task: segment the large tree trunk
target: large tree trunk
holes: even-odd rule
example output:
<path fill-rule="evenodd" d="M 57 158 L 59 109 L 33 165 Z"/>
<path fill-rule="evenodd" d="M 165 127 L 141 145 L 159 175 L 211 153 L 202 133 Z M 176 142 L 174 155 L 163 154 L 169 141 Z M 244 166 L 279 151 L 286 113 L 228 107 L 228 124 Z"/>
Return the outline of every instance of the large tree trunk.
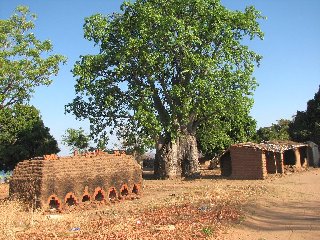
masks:
<path fill-rule="evenodd" d="M 198 153 L 197 146 L 196 137 L 188 134 L 189 135 L 183 135 L 177 138 L 175 142 L 169 140 L 161 139 L 157 142 L 156 152 L 154 172 L 157 178 L 166 179 L 172 179 L 184 177 L 195 177 L 199 176 Z"/>

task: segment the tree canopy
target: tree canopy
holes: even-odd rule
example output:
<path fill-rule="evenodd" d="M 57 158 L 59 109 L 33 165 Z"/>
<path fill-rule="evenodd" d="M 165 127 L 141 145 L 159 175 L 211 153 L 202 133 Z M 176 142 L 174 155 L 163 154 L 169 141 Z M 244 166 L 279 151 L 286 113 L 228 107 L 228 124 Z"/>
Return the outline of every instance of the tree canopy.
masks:
<path fill-rule="evenodd" d="M 1 161 L 0 170 L 12 170 L 19 161 L 47 154 L 58 153 L 60 150 L 56 141 L 50 133 L 50 128 L 45 127 L 38 110 L 34 106 L 20 105 L 16 105 L 12 108 L 7 108 L 0 111 L 0 126 L 2 126 L 0 133 L 0 159 Z"/>
<path fill-rule="evenodd" d="M 258 142 L 268 141 L 281 140 L 290 140 L 289 127 L 291 123 L 291 120 L 283 119 L 279 119 L 276 124 L 273 124 L 269 127 L 263 127 L 258 129 L 256 135 L 255 140 Z"/>
<path fill-rule="evenodd" d="M 173 175 L 178 175 L 181 171 L 187 175 L 197 172 L 197 149 L 195 138 L 199 126 L 207 122 L 212 123 L 211 129 L 222 129 L 217 123 L 221 123 L 223 118 L 227 119 L 231 116 L 230 109 L 237 103 L 247 112 L 252 106 L 252 94 L 257 84 L 252 75 L 255 65 L 259 63 L 261 56 L 250 50 L 243 41 L 257 37 L 263 39 L 258 21 L 262 16 L 253 6 L 247 7 L 244 12 L 227 10 L 218 0 L 138 0 L 133 3 L 124 2 L 120 9 L 124 12 L 105 16 L 98 14 L 86 18 L 84 26 L 85 38 L 94 42 L 100 50 L 99 54 L 82 56 L 73 69 L 73 73 L 77 78 L 75 99 L 65 109 L 80 118 L 90 119 L 92 133 L 98 135 L 108 127 L 122 131 L 123 126 L 135 132 L 143 143 L 152 146 L 156 143 L 160 163 L 156 166 L 165 178 L 171 170 Z M 178 169 L 172 170 L 172 165 Z"/>
<path fill-rule="evenodd" d="M 48 53 L 52 51 L 52 43 L 48 40 L 42 41 L 38 40 L 32 31 L 34 27 L 35 14 L 31 14 L 27 6 L 19 6 L 16 9 L 14 14 L 8 19 L 0 19 L 0 110 L 7 107 L 10 107 L 15 104 L 22 104 L 29 101 L 34 91 L 34 88 L 41 85 L 49 85 L 52 81 L 50 77 L 57 74 L 59 69 L 59 64 L 65 61 L 64 56 L 53 54 L 48 56 Z"/>
<path fill-rule="evenodd" d="M 255 137 L 258 142 L 264 141 L 281 140 L 289 140 L 299 142 L 303 142 L 312 141 L 319 145 L 320 145 L 320 86 L 317 93 L 315 93 L 314 98 L 307 102 L 307 109 L 304 111 L 297 111 L 296 115 L 291 120 L 283 119 L 278 120 L 276 124 L 273 124 L 269 127 L 265 127 L 258 129 Z"/>
<path fill-rule="evenodd" d="M 295 141 L 303 142 L 308 141 L 312 141 L 319 145 L 320 145 L 320 86 L 317 93 L 315 93 L 314 98 L 307 102 L 307 109 L 304 111 L 298 111 L 294 117 L 289 129 L 291 138 Z"/>

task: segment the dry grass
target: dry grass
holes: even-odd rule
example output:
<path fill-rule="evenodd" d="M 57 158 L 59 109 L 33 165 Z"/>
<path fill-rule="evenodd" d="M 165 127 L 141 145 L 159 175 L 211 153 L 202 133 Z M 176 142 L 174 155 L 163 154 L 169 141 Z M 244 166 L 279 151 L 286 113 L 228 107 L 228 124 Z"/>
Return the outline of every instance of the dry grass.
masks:
<path fill-rule="evenodd" d="M 3 217 L 0 223 L 0 239 L 15 239 L 17 233 L 22 232 L 28 229 L 33 226 L 37 219 L 39 214 L 35 212 L 29 211 L 25 208 L 23 204 L 17 201 L 1 200 L 0 205 L 0 211 Z"/>
<path fill-rule="evenodd" d="M 230 224 L 238 224 L 243 218 L 241 206 L 258 193 L 265 191 L 259 184 L 256 185 L 232 182 L 225 180 L 202 179 L 191 181 L 165 181 L 147 180 L 144 184 L 144 194 L 141 199 L 101 206 L 95 205 L 93 209 L 86 210 L 78 209 L 60 214 L 51 214 L 39 212 L 26 211 L 21 203 L 5 201 L 0 202 L 0 210 L 4 217 L 0 224 L 0 239 L 128 239 L 221 239 Z"/>

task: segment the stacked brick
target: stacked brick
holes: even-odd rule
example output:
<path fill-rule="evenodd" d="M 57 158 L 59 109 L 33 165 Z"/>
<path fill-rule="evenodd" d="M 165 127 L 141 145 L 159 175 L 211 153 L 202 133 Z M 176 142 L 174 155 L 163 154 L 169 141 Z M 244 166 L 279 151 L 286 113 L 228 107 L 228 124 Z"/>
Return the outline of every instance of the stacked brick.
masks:
<path fill-rule="evenodd" d="M 141 194 L 142 178 L 142 171 L 140 166 L 131 156 L 119 153 L 113 154 L 108 154 L 101 152 L 95 152 L 84 155 L 76 155 L 72 157 L 66 157 L 60 158 L 55 155 L 50 155 L 30 160 L 26 160 L 18 164 L 14 171 L 10 184 L 10 196 L 24 201 L 35 207 L 39 207 L 45 210 L 52 208 L 61 209 L 71 205 L 79 205 L 94 202 L 106 203 L 124 199 L 137 197 Z"/>

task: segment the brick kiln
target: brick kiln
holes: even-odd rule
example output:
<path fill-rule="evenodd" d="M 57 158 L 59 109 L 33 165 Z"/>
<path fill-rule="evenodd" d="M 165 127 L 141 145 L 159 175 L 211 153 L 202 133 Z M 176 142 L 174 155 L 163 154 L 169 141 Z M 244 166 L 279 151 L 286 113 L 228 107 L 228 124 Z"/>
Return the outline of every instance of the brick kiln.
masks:
<path fill-rule="evenodd" d="M 140 166 L 131 156 L 115 152 L 115 154 L 109 154 L 99 151 L 80 155 L 75 154 L 73 157 L 59 157 L 55 155 L 47 155 L 41 158 L 37 158 L 20 162 L 16 167 L 11 178 L 9 192 L 11 198 L 22 200 L 35 207 L 39 207 L 45 210 L 55 208 L 60 210 L 66 208 L 67 206 L 95 202 L 105 203 L 123 199 L 136 197 L 141 194 L 142 180 L 142 171 Z"/>

